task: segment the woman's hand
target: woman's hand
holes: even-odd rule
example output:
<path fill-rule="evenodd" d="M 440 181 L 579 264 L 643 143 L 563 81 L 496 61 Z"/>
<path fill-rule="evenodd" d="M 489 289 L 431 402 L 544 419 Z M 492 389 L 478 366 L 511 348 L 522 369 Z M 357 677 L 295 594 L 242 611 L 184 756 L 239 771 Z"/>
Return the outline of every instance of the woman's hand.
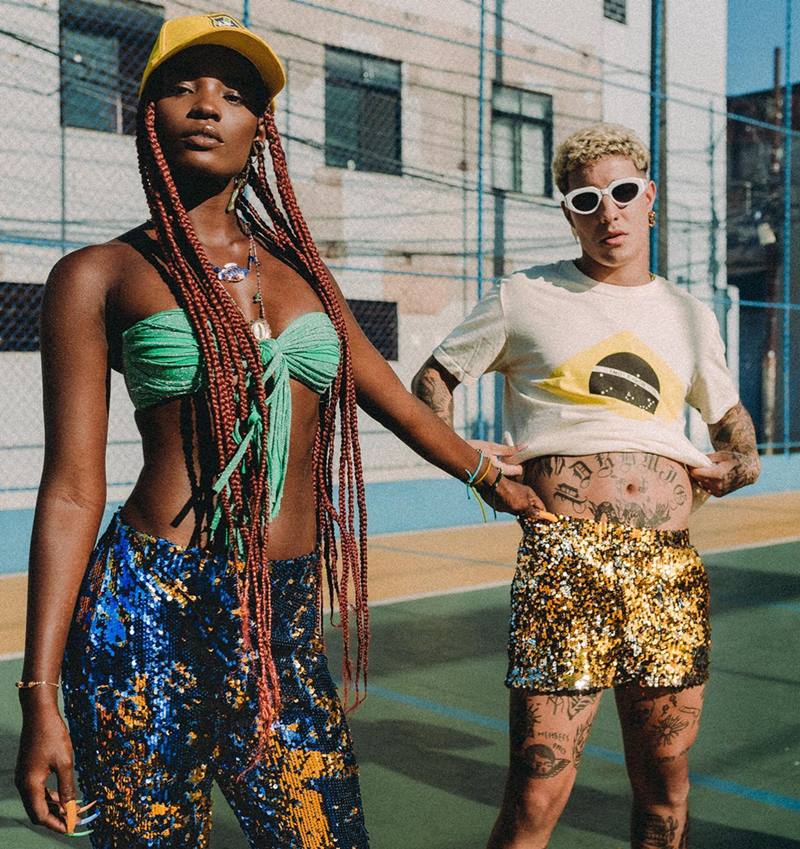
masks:
<path fill-rule="evenodd" d="M 506 512 L 519 516 L 542 519 L 555 520 L 555 516 L 547 511 L 539 496 L 529 486 L 510 480 L 504 474 L 495 488 L 488 483 L 481 483 L 477 488 L 480 495 L 490 507 L 501 512 Z"/>
<path fill-rule="evenodd" d="M 26 811 L 32 823 L 62 834 L 67 832 L 64 803 L 77 799 L 77 794 L 73 772 L 73 749 L 67 729 L 52 695 L 41 699 L 36 691 L 22 691 L 22 698 L 28 702 L 24 705 L 23 724 L 15 773 L 15 783 Z M 55 773 L 58 787 L 57 794 L 47 788 L 46 781 L 51 773 Z"/>
<path fill-rule="evenodd" d="M 513 445 L 509 445 L 480 440 L 467 440 L 468 444 L 480 451 L 491 460 L 492 464 L 503 472 L 504 476 L 509 477 L 516 477 L 522 475 L 523 469 L 522 464 L 514 464 L 505 462 L 506 459 L 523 450 L 526 446 L 525 444 Z"/>

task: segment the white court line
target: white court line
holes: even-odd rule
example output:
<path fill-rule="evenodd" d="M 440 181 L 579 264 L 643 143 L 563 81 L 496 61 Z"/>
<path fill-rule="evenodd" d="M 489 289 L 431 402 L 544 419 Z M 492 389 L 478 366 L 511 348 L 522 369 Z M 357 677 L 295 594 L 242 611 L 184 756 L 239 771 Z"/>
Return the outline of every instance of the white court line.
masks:
<path fill-rule="evenodd" d="M 453 595 L 467 592 L 491 589 L 510 585 L 509 580 L 502 580 L 456 588 L 446 588 L 424 592 L 395 596 L 370 602 L 370 607 L 377 607 L 392 604 L 438 597 L 445 595 Z M 740 544 L 733 546 L 702 550 L 700 554 L 704 557 L 733 552 L 775 546 L 800 542 L 800 534 L 774 539 Z M 0 662 L 21 658 L 23 653 L 12 653 L 5 655 L 0 654 Z M 0 579 L 26 576 L 27 572 L 19 572 L 0 575 Z M 414 532 L 398 532 L 396 533 L 376 536 L 376 540 L 386 537 L 391 537 Z M 410 556 L 426 556 L 426 553 L 418 551 L 408 551 Z M 458 561 L 458 556 L 453 556 L 449 559 Z M 487 561 L 487 565 L 507 565 L 492 563 Z M 438 530 L 455 530 L 450 528 Z M 509 568 L 515 564 L 508 563 Z"/>
<path fill-rule="evenodd" d="M 510 580 L 454 588 L 437 590 L 388 598 L 370 602 L 370 607 L 376 607 L 428 598 L 440 597 L 446 595 L 455 595 L 473 591 L 492 589 L 505 586 L 510 587 Z M 800 542 L 800 534 L 776 539 L 705 550 L 700 551 L 701 557 L 704 557 L 733 552 Z M 418 552 L 408 552 L 416 556 L 426 556 Z M 457 557 L 453 556 L 452 560 L 457 561 Z M 514 563 L 508 563 L 510 568 Z"/>
<path fill-rule="evenodd" d="M 736 546 L 725 547 L 700 551 L 701 556 L 713 555 L 731 552 L 793 543 L 800 542 L 800 535 L 795 535 L 758 542 L 743 543 Z"/>

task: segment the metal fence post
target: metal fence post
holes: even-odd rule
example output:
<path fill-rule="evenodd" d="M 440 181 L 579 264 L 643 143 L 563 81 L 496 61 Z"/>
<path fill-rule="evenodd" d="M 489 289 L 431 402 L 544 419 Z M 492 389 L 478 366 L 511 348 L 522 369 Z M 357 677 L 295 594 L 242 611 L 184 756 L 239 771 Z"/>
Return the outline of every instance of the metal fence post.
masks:
<path fill-rule="evenodd" d="M 782 264 L 784 314 L 783 331 L 783 431 L 784 455 L 789 456 L 791 439 L 790 392 L 791 344 L 791 311 L 789 307 L 791 297 L 792 197 L 792 105 L 792 0 L 786 0 L 785 9 L 785 43 L 784 58 L 785 62 L 784 81 L 784 156 L 783 160 L 784 176 L 784 194 Z"/>
<path fill-rule="evenodd" d="M 478 123 L 477 166 L 477 237 L 476 251 L 477 271 L 477 298 L 481 298 L 483 294 L 484 272 L 484 224 L 483 220 L 484 210 L 484 140 L 485 72 L 486 5 L 485 0 L 481 0 L 480 13 L 479 38 Z M 486 426 L 484 421 L 483 406 L 483 394 L 482 381 L 478 380 L 477 389 L 477 411 L 476 428 L 478 438 L 484 439 Z"/>

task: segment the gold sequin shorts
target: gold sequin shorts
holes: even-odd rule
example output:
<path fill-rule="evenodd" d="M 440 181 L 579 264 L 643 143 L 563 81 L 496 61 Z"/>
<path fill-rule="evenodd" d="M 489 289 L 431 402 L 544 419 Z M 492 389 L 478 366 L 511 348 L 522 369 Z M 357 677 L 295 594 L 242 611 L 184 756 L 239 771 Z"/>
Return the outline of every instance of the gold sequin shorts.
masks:
<path fill-rule="evenodd" d="M 629 684 L 651 687 L 683 688 L 704 682 L 708 676 L 708 658 L 710 645 L 709 588 L 705 569 L 685 530 L 672 531 L 635 528 L 561 516 L 555 521 L 521 519 L 523 532 L 512 589 L 507 686 L 545 693 L 582 692 Z"/>

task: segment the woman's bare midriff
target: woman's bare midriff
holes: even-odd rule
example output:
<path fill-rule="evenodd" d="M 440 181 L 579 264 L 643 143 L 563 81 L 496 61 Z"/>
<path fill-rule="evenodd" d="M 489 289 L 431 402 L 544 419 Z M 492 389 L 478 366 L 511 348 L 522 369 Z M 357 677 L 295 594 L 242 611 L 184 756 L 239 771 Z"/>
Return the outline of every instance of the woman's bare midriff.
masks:
<path fill-rule="evenodd" d="M 197 500 L 210 490 L 209 482 L 193 491 L 185 446 L 187 427 L 180 422 L 186 415 L 187 406 L 202 401 L 202 396 L 180 398 L 136 414 L 142 440 L 144 463 L 136 484 L 122 510 L 123 521 L 140 531 L 171 541 L 180 546 L 208 546 L 204 525 L 198 526 Z M 317 539 L 316 503 L 314 491 L 312 453 L 318 422 L 319 395 L 292 379 L 292 422 L 288 465 L 280 513 L 270 524 L 268 554 L 271 559 L 284 559 L 302 555 L 314 550 Z M 196 429 L 192 428 L 191 467 L 195 482 L 199 482 L 201 466 L 215 468 L 209 457 L 200 462 Z"/>
<path fill-rule="evenodd" d="M 550 513 L 628 525 L 634 527 L 646 527 L 670 530 L 687 528 L 692 502 L 692 486 L 686 467 L 679 462 L 654 454 L 642 452 L 611 452 L 587 455 L 567 456 L 562 455 L 537 457 L 524 463 L 523 481 L 535 490 Z"/>
<path fill-rule="evenodd" d="M 198 502 L 209 497 L 212 481 L 207 476 L 220 465 L 216 457 L 212 456 L 207 417 L 202 411 L 203 392 L 195 398 L 185 396 L 137 412 L 136 421 L 142 439 L 143 467 L 122 512 L 123 520 L 134 528 L 171 541 L 180 546 L 207 546 L 205 520 L 198 520 Z M 317 544 L 317 521 L 312 452 L 319 421 L 319 395 L 298 381 L 290 380 L 292 407 L 290 446 L 284 492 L 279 515 L 269 524 L 269 557 L 283 559 L 309 553 Z M 129 245 L 119 244 L 121 276 L 113 288 L 110 303 L 112 337 L 142 318 L 177 305 L 173 296 L 151 264 Z M 299 314 L 322 309 L 322 303 L 299 274 L 259 247 L 262 277 L 269 280 L 264 307 L 274 332 L 278 334 Z M 226 284 L 233 298 L 249 318 L 256 284 L 252 274 L 245 281 Z M 120 351 L 121 341 L 116 337 L 113 347 Z M 200 457 L 200 445 L 204 446 L 204 457 Z M 200 476 L 200 469 L 206 470 L 205 478 Z"/>

